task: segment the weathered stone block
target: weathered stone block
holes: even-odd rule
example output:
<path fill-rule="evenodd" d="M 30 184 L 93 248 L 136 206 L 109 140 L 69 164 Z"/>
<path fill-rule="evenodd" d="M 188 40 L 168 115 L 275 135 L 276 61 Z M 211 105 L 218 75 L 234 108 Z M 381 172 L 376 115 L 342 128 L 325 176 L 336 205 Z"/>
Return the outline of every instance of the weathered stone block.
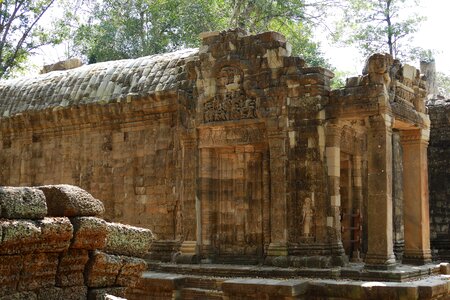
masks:
<path fill-rule="evenodd" d="M 72 237 L 72 226 L 68 218 L 47 218 L 38 221 L 26 220 L 10 220 L 0 221 L 0 226 L 3 237 L 0 249 L 0 254 L 12 254 L 38 252 L 59 252 L 68 249 L 70 241 Z"/>
<path fill-rule="evenodd" d="M 133 286 L 138 282 L 141 275 L 147 267 L 146 262 L 142 259 L 130 257 L 107 254 L 96 250 L 91 257 L 86 268 L 86 282 L 89 287 L 97 287 L 120 286 L 124 287 L 129 286 Z"/>
<path fill-rule="evenodd" d="M 47 288 L 42 288 L 36 291 L 37 297 L 38 300 L 53 300 L 66 299 L 64 298 L 63 297 L 63 291 L 61 288 L 57 287 L 51 287 Z"/>
<path fill-rule="evenodd" d="M 25 292 L 20 292 L 8 295 L 1 298 L 0 299 L 3 300 L 36 300 L 38 299 L 36 294 L 34 292 L 28 291 L 23 291 Z"/>
<path fill-rule="evenodd" d="M 104 253 L 105 252 L 95 251 L 92 255 L 86 267 L 86 283 L 88 287 L 106 287 L 115 285 L 117 276 L 118 276 L 123 264 L 121 256 L 112 255 Z"/>
<path fill-rule="evenodd" d="M 23 256 L 23 268 L 21 273 L 19 282 L 18 287 L 18 291 L 27 291 L 45 287 L 50 287 L 55 286 L 55 280 L 56 272 L 58 264 L 58 253 L 35 253 Z"/>
<path fill-rule="evenodd" d="M 17 291 L 17 286 L 19 281 L 20 275 L 23 265 L 23 260 L 22 256 L 16 255 L 5 255 L 0 258 L 0 297 L 6 295 L 12 294 Z"/>
<path fill-rule="evenodd" d="M 84 190 L 78 187 L 69 185 L 50 185 L 37 187 L 44 192 L 46 198 L 49 216 L 65 216 L 69 217 L 84 216 L 101 216 L 104 212 L 104 207 L 101 201 L 97 200 L 90 194 Z"/>
<path fill-rule="evenodd" d="M 62 289 L 63 293 L 63 297 L 60 299 L 69 300 L 85 300 L 87 297 L 88 288 L 85 286 L 74 286 L 72 287 L 67 287 Z"/>
<path fill-rule="evenodd" d="M 82 286 L 84 283 L 84 272 L 85 266 L 89 259 L 88 250 L 70 249 L 67 252 L 61 255 L 57 272 L 56 277 L 56 285 L 60 287 L 78 286 Z"/>
<path fill-rule="evenodd" d="M 116 280 L 116 285 L 120 286 L 124 286 L 133 287 L 137 284 L 142 274 L 147 268 L 147 264 L 145 260 L 137 258 L 129 257 L 122 257 L 123 261 L 123 264 L 119 274 Z"/>
<path fill-rule="evenodd" d="M 43 192 L 35 188 L 25 187 L 0 187 L 0 217 L 14 219 L 40 219 L 46 216 L 47 212 L 47 206 Z"/>
<path fill-rule="evenodd" d="M 103 249 L 106 244 L 107 224 L 104 220 L 94 217 L 76 217 L 71 219 L 72 225 L 73 223 L 74 233 L 71 248 L 92 250 L 97 249 Z"/>
<path fill-rule="evenodd" d="M 151 231 L 147 229 L 116 223 L 107 223 L 108 231 L 107 233 L 106 244 L 104 251 L 113 254 L 132 256 L 143 257 L 149 252 L 152 241 L 155 239 Z"/>

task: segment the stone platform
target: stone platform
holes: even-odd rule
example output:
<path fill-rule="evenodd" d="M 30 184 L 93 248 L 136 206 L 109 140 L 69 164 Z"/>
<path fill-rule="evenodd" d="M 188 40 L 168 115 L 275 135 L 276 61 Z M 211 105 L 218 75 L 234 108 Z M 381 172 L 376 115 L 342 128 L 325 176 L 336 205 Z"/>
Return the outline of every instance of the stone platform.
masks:
<path fill-rule="evenodd" d="M 450 264 L 446 263 L 434 264 L 428 264 L 420 266 L 404 265 L 399 265 L 393 270 L 379 270 L 365 269 L 363 263 L 350 263 L 347 267 L 324 268 L 296 268 L 292 267 L 286 268 L 269 266 L 253 265 L 203 264 L 179 264 L 148 261 L 148 269 L 154 272 L 190 275 L 220 277 L 249 277 L 286 279 L 299 278 L 313 278 L 343 280 L 350 280 L 394 282 L 402 282 L 421 279 L 430 276 L 446 275 L 450 274 Z"/>
<path fill-rule="evenodd" d="M 405 282 L 390 282 L 350 280 L 344 279 L 340 280 L 311 278 L 288 278 L 222 277 L 216 277 L 205 275 L 180 274 L 149 271 L 144 273 L 137 287 L 127 295 L 129 299 L 208 299 L 212 300 L 225 299 L 307 299 L 315 300 L 324 299 L 354 300 L 359 299 L 449 299 L 450 283 L 450 276 L 437 274 L 413 281 Z M 231 268 L 229 275 L 236 273 L 236 268 Z"/>

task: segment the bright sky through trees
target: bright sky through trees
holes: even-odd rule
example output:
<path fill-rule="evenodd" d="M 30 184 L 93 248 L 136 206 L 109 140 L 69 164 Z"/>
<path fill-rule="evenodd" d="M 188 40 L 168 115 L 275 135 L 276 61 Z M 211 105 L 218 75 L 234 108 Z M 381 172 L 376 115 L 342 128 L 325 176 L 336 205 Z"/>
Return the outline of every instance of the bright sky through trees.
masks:
<path fill-rule="evenodd" d="M 428 19 L 421 24 L 421 27 L 415 35 L 415 44 L 412 46 L 419 46 L 425 49 L 431 49 L 436 51 L 435 54 L 437 70 L 450 75 L 450 38 L 447 33 L 448 23 L 448 12 L 450 12 L 450 0 L 422 0 L 418 12 Z M 363 67 L 365 58 L 361 56 L 356 48 L 351 47 L 345 48 L 330 44 L 331 40 L 327 38 L 323 34 L 316 37 L 321 42 L 322 50 L 329 59 L 330 63 L 338 70 L 343 71 L 351 75 L 360 74 Z M 33 58 L 32 63 L 39 69 L 42 65 L 53 63 L 65 58 L 64 55 L 65 50 L 63 46 L 54 48 L 46 47 L 39 52 L 41 53 Z M 52 18 L 50 14 L 43 17 L 46 18 Z M 409 62 L 417 66 L 419 62 Z"/>
<path fill-rule="evenodd" d="M 415 42 L 413 46 L 419 46 L 425 49 L 436 50 L 435 57 L 437 70 L 450 75 L 450 38 L 448 34 L 448 15 L 450 11 L 450 0 L 422 0 L 418 12 L 427 18 L 421 25 L 419 30 L 415 35 Z M 361 56 L 357 50 L 351 47 L 339 48 L 334 45 L 328 43 L 327 39 L 322 39 L 322 48 L 332 64 L 339 70 L 348 72 L 351 75 L 356 75 L 361 73 L 364 63 L 365 58 Z M 409 62 L 417 67 L 419 62 Z"/>

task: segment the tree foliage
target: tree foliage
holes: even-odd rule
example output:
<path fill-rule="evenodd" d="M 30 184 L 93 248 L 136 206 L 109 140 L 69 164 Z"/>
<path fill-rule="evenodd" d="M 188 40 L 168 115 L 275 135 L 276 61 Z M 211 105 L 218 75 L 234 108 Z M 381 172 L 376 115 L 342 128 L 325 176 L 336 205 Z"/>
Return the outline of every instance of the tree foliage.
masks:
<path fill-rule="evenodd" d="M 410 11 L 413 5 L 419 5 L 419 0 L 346 0 L 347 5 L 344 13 L 344 17 L 340 22 L 341 35 L 336 36 L 344 43 L 348 43 L 356 45 L 362 52 L 366 56 L 376 52 L 385 52 L 389 53 L 395 58 L 410 58 L 413 52 L 418 50 L 409 46 L 414 33 L 418 30 L 420 23 L 425 19 Z"/>
<path fill-rule="evenodd" d="M 239 27 L 253 33 L 274 30 L 285 34 L 293 46 L 294 53 L 303 56 L 311 65 L 326 65 L 325 61 L 317 43 L 313 42 L 311 24 L 320 20 L 322 16 L 321 6 L 336 0 L 312 1 L 308 3 L 304 0 L 201 0 L 112 0 L 92 3 L 88 21 L 80 24 L 74 35 L 74 43 L 79 52 L 87 57 L 89 62 L 95 62 L 125 58 L 132 58 L 157 53 L 171 51 L 181 48 L 199 46 L 198 34 L 205 31 L 223 30 L 229 28 Z"/>
<path fill-rule="evenodd" d="M 438 95 L 439 95 L 447 99 L 450 99 L 450 76 L 446 74 L 441 72 L 437 72 L 436 75 L 436 83 L 438 91 Z"/>
<path fill-rule="evenodd" d="M 0 0 L 0 78 L 8 78 L 13 72 L 21 69 L 28 56 L 35 50 L 43 45 L 53 42 L 57 42 L 59 35 L 57 32 L 49 32 L 45 30 L 38 24 L 42 17 L 51 7 L 55 0 Z"/>

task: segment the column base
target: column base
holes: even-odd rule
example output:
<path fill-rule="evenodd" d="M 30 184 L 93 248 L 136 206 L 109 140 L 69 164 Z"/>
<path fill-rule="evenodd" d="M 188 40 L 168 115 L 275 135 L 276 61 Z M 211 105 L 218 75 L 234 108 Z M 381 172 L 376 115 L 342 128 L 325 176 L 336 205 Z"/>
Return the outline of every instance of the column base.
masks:
<path fill-rule="evenodd" d="M 388 258 L 384 255 L 371 254 L 367 253 L 365 260 L 365 268 L 367 269 L 382 270 L 391 270 L 395 269 L 397 265 L 396 262 L 395 257 L 392 253 Z"/>
<path fill-rule="evenodd" d="M 431 250 L 427 249 L 428 250 L 413 250 L 405 249 L 404 252 L 402 262 L 403 264 L 422 265 L 426 264 L 431 262 L 432 260 Z"/>
<path fill-rule="evenodd" d="M 289 267 L 288 247 L 286 243 L 270 243 L 267 251 L 267 255 L 265 259 L 264 264 L 269 265 L 281 267 Z"/>
<path fill-rule="evenodd" d="M 197 242 L 195 241 L 184 241 L 181 245 L 180 250 L 180 254 L 175 258 L 176 263 L 198 263 L 198 254 L 197 256 L 198 251 Z"/>
<path fill-rule="evenodd" d="M 270 256 L 287 256 L 288 254 L 288 247 L 286 243 L 270 243 L 267 251 L 267 255 Z"/>

